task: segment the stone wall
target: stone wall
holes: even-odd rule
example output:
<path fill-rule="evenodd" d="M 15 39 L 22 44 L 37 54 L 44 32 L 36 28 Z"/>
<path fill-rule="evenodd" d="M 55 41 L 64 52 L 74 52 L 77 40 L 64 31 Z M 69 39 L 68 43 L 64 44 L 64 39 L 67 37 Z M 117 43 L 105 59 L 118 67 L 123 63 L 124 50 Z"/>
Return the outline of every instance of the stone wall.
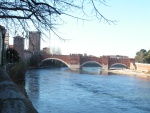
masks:
<path fill-rule="evenodd" d="M 17 37 L 14 37 L 14 49 L 19 53 L 19 57 L 22 59 L 24 59 L 24 38 L 19 36 L 15 36 Z"/>
<path fill-rule="evenodd" d="M 137 63 L 135 63 L 136 65 L 136 69 L 139 71 L 143 71 L 147 72 L 150 71 L 150 64 Z"/>
<path fill-rule="evenodd" d="M 133 70 L 141 71 L 146 72 L 150 72 L 150 64 L 138 63 L 134 63 L 136 64 L 131 63 L 130 65 L 130 69 Z"/>
<path fill-rule="evenodd" d="M 41 39 L 41 32 L 37 31 L 33 32 L 35 31 L 30 31 L 29 34 L 29 51 L 33 52 L 40 53 L 40 49 Z"/>
<path fill-rule="evenodd" d="M 24 60 L 29 60 L 32 56 L 32 52 L 25 50 L 24 51 Z"/>
<path fill-rule="evenodd" d="M 16 84 L 12 81 L 4 68 L 2 69 L 0 69 L 0 113 L 37 113 L 36 109 L 33 106 L 31 102 L 28 98 L 28 97 L 24 95 Z"/>

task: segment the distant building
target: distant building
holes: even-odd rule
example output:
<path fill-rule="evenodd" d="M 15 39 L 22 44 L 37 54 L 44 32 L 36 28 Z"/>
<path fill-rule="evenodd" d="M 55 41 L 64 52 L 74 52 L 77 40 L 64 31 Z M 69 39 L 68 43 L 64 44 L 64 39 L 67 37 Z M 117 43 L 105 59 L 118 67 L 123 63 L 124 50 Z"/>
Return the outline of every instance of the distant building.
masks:
<path fill-rule="evenodd" d="M 24 59 L 24 38 L 20 36 L 16 36 L 15 38 L 14 36 L 14 47 L 13 48 L 19 53 L 19 57 L 22 59 Z"/>
<path fill-rule="evenodd" d="M 5 37 L 5 45 L 6 49 L 9 48 L 9 34 L 10 33 L 6 32 Z"/>
<path fill-rule="evenodd" d="M 84 53 L 84 56 L 87 56 L 87 53 Z"/>
<path fill-rule="evenodd" d="M 24 50 L 24 60 L 28 60 L 32 57 L 33 53 L 27 50 Z"/>
<path fill-rule="evenodd" d="M 9 48 L 13 48 L 14 49 L 18 52 L 20 57 L 21 57 L 21 59 L 25 60 L 29 60 L 32 56 L 33 54 L 44 55 L 42 56 L 49 54 L 50 54 L 50 48 L 46 47 L 42 49 L 44 50 L 40 51 L 41 33 L 37 31 L 33 32 L 34 31 L 30 32 L 29 33 L 29 47 L 26 51 L 24 48 L 24 44 L 25 42 L 23 37 L 19 36 L 14 37 L 14 45 L 9 45 Z"/>
<path fill-rule="evenodd" d="M 40 53 L 40 49 L 41 37 L 41 32 L 35 31 L 36 32 L 31 31 L 33 32 L 30 31 L 29 34 L 29 49 L 27 49 L 31 52 L 33 52 Z"/>
<path fill-rule="evenodd" d="M 40 54 L 40 45 L 41 33 L 39 32 L 29 32 L 29 46 L 28 50 L 24 50 L 24 44 L 25 42 L 23 37 L 19 36 L 14 37 L 14 45 L 9 45 L 9 47 L 14 49 L 19 53 L 19 57 L 22 59 L 29 60 L 27 59 L 31 58 L 32 54 L 36 53 L 39 54 Z"/>
<path fill-rule="evenodd" d="M 50 54 L 50 48 L 46 47 L 44 49 L 43 47 L 43 52 L 47 53 L 45 54 Z"/>

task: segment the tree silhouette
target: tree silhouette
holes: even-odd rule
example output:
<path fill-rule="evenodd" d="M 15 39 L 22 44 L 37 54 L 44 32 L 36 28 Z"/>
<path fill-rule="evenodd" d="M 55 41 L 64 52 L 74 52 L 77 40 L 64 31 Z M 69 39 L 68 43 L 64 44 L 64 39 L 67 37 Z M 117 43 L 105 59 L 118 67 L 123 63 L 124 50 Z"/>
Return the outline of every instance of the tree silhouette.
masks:
<path fill-rule="evenodd" d="M 148 51 L 147 51 L 146 55 L 144 57 L 144 62 L 146 63 L 150 63 L 150 50 Z"/>
<path fill-rule="evenodd" d="M 6 51 L 6 59 L 9 63 L 18 62 L 19 62 L 20 57 L 19 56 L 18 52 L 14 49 L 8 48 Z"/>
<path fill-rule="evenodd" d="M 0 5 L 0 22 L 5 25 L 5 27 L 14 33 L 25 31 L 23 34 L 26 33 L 25 35 L 28 34 L 28 30 L 29 32 L 31 26 L 35 28 L 37 30 L 43 33 L 44 33 L 44 31 L 52 30 L 55 34 L 55 25 L 58 25 L 61 19 L 61 22 L 65 22 L 61 18 L 62 15 L 69 16 L 73 18 L 84 20 L 88 20 L 94 17 L 101 21 L 102 20 L 107 21 L 105 22 L 110 23 L 115 22 L 106 18 L 101 13 L 99 8 L 101 4 L 106 5 L 106 1 L 104 0 L 1 0 Z M 90 7 L 86 13 L 86 9 L 89 7 Z M 74 15 L 76 14 L 73 12 L 79 13 L 78 15 Z"/>
<path fill-rule="evenodd" d="M 145 49 L 141 49 L 141 50 L 137 52 L 135 57 L 135 61 L 141 63 L 150 63 L 150 50 L 146 51 Z"/>

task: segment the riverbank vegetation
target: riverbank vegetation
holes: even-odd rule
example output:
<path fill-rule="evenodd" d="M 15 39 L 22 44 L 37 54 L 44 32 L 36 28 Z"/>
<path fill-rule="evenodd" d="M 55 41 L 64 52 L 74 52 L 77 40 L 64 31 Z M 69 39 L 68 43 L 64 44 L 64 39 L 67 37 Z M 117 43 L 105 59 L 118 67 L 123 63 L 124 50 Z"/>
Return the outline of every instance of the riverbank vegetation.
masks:
<path fill-rule="evenodd" d="M 28 61 L 24 60 L 24 61 L 20 59 L 14 60 L 17 62 L 11 62 L 14 61 L 13 57 L 9 58 L 8 56 L 7 58 L 7 62 L 11 64 L 8 64 L 7 67 L 7 71 L 13 81 L 19 85 L 24 83 L 25 81 L 25 73 L 27 69 L 34 68 L 39 68 L 39 62 L 41 61 L 41 56 L 38 54 L 33 54 L 30 59 L 26 60 Z M 42 63 L 40 66 L 45 67 L 62 67 L 66 66 L 66 65 L 59 61 L 53 60 L 48 60 Z M 16 57 L 18 55 L 17 51 L 16 53 Z M 9 52 L 5 53 L 8 54 L 8 53 L 10 54 Z M 18 56 L 17 58 L 19 58 Z"/>
<path fill-rule="evenodd" d="M 10 63 L 6 65 L 6 70 L 8 74 L 14 83 L 16 83 L 22 93 L 27 97 L 28 97 L 28 96 L 25 89 L 25 74 L 27 67 L 27 66 L 26 62 L 22 61 L 18 61 L 20 62 Z"/>
<path fill-rule="evenodd" d="M 25 72 L 27 68 L 27 63 L 25 61 L 21 60 L 17 51 L 11 48 L 8 48 L 6 51 L 6 63 L 9 63 L 7 64 L 7 68 L 6 68 L 8 73 L 10 77 L 15 83 L 20 84 L 20 83 L 25 81 Z"/>
<path fill-rule="evenodd" d="M 8 64 L 7 69 L 7 71 L 9 75 L 14 82 L 18 84 L 21 84 L 25 82 L 25 73 L 27 68 L 27 64 L 23 61 L 18 61 L 20 62 L 16 62 L 12 64 Z"/>
<path fill-rule="evenodd" d="M 145 49 L 141 49 L 141 50 L 137 52 L 135 57 L 135 61 L 141 63 L 150 63 L 150 50 L 146 51 Z"/>
<path fill-rule="evenodd" d="M 8 48 L 6 51 L 6 58 L 7 62 L 11 63 L 15 62 L 19 62 L 20 59 L 19 54 L 16 50 L 12 48 Z"/>

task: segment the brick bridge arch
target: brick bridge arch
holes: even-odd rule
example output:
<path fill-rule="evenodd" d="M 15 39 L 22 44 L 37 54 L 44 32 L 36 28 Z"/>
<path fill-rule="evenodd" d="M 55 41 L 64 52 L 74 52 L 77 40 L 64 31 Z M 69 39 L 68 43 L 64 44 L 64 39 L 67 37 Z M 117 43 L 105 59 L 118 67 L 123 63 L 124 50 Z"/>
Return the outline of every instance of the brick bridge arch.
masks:
<path fill-rule="evenodd" d="M 86 64 L 89 63 L 93 63 L 98 64 L 101 68 L 102 66 L 103 65 L 96 61 L 87 61 L 83 63 L 80 65 L 80 69 L 81 68 Z"/>
<path fill-rule="evenodd" d="M 39 66 L 41 66 L 43 62 L 47 61 L 48 60 L 55 60 L 59 61 L 63 63 L 67 66 L 70 67 L 68 63 L 61 59 L 57 58 L 45 58 L 47 59 L 43 59 L 40 63 Z"/>
<path fill-rule="evenodd" d="M 130 68 L 125 64 L 121 63 L 115 63 L 110 66 L 111 67 L 115 65 L 122 65 L 126 67 L 126 68 Z"/>
<path fill-rule="evenodd" d="M 81 54 L 71 54 L 69 55 L 43 55 L 41 61 L 45 61 L 49 59 L 53 59 L 58 60 L 62 62 L 67 65 L 70 69 L 78 69 L 82 67 L 85 63 L 92 62 L 99 64 L 101 67 L 102 65 L 102 69 L 107 70 L 113 65 L 116 64 L 120 64 L 124 65 L 129 68 L 130 68 L 130 65 L 131 61 L 133 64 L 135 61 L 136 60 L 127 57 L 121 56 L 115 55 L 117 56 L 103 56 L 99 57 L 91 56 L 84 56 Z"/>

